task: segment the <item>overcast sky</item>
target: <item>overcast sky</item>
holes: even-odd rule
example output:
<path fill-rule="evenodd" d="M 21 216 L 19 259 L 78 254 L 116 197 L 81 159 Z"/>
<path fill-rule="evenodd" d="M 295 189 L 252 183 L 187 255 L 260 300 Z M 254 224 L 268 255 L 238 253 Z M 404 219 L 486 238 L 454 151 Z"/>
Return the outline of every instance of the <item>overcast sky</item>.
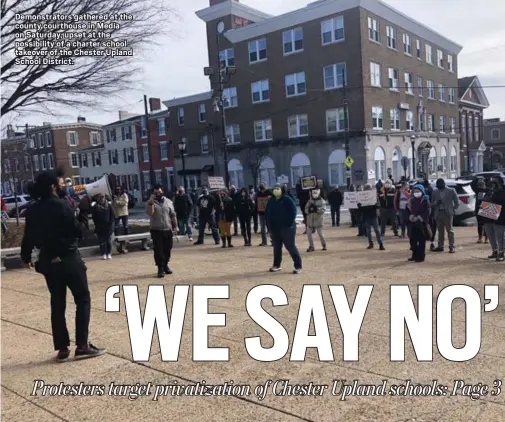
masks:
<path fill-rule="evenodd" d="M 505 15 L 505 0 L 499 0 L 405 0 L 385 0 L 385 2 L 426 25 L 464 47 L 459 56 L 458 76 L 462 77 L 477 74 L 482 84 L 491 105 L 485 112 L 485 118 L 499 117 L 505 120 L 505 88 L 494 88 L 490 86 L 505 85 L 505 26 L 503 22 Z M 175 97 L 201 92 L 209 89 L 209 79 L 203 76 L 203 67 L 208 64 L 207 57 L 205 23 L 198 18 L 194 12 L 208 6 L 210 0 L 173 0 L 180 18 L 171 25 L 176 37 L 167 37 L 152 55 L 152 59 L 145 65 L 144 86 L 137 86 L 138 92 L 124 92 L 123 101 L 117 102 L 117 110 L 126 110 L 134 112 L 143 112 L 142 93 L 165 100 Z M 241 0 L 241 2 L 270 14 L 277 15 L 303 7 L 311 0 Z M 73 121 L 80 111 L 61 109 L 67 115 L 57 118 L 40 115 L 29 115 L 29 124 L 40 124 L 44 121 L 59 122 Z M 117 113 L 108 113 L 86 110 L 79 113 L 87 117 L 87 121 L 104 124 L 117 120 Z M 27 119 L 21 118 L 16 124 L 24 124 Z"/>

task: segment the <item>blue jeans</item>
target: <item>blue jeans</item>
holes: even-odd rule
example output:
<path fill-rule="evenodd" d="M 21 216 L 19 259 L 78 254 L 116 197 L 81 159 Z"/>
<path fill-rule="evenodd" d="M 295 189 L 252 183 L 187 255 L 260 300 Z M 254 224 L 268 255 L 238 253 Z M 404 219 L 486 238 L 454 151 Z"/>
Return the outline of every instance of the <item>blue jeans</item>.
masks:
<path fill-rule="evenodd" d="M 274 259 L 273 266 L 276 267 L 280 267 L 282 260 L 282 247 L 284 246 L 287 250 L 293 260 L 295 269 L 302 269 L 302 260 L 299 252 L 296 246 L 295 242 L 296 230 L 296 226 L 292 226 L 273 231 L 270 232 L 273 244 Z"/>
<path fill-rule="evenodd" d="M 98 235 L 99 244 L 100 250 L 101 255 L 107 255 L 111 254 L 112 247 L 111 244 L 111 238 L 109 235 L 105 236 L 101 235 Z"/>
<path fill-rule="evenodd" d="M 188 216 L 179 218 L 179 224 L 180 234 L 183 236 L 187 234 L 190 239 L 193 235 L 192 230 L 192 219 L 191 215 Z"/>
<path fill-rule="evenodd" d="M 372 234 L 372 229 L 374 230 L 377 240 L 377 241 L 381 246 L 383 243 L 383 239 L 381 233 L 379 229 L 378 219 L 377 216 L 373 216 L 375 217 L 369 217 L 364 219 L 364 221 L 366 229 L 366 233 L 368 238 L 368 242 L 371 244 L 373 243 Z"/>
<path fill-rule="evenodd" d="M 116 218 L 115 221 L 115 227 L 114 232 L 117 237 L 119 234 L 119 223 L 122 222 L 124 233 L 126 236 L 128 233 L 128 215 L 124 216 L 121 216 Z"/>
<path fill-rule="evenodd" d="M 409 211 L 406 209 L 402 209 L 400 210 L 399 211 L 400 223 L 401 231 L 401 235 L 404 236 L 405 234 L 405 230 L 407 230 L 407 234 L 410 239 L 410 232 L 409 215 Z"/>
<path fill-rule="evenodd" d="M 262 241 L 260 242 L 265 245 L 267 244 L 266 227 L 266 215 L 264 214 L 259 214 L 260 229 L 261 237 Z"/>
<path fill-rule="evenodd" d="M 219 237 L 216 224 L 216 220 L 214 215 L 204 214 L 200 213 L 199 218 L 199 231 L 198 242 L 203 243 L 204 241 L 204 235 L 206 226 L 208 223 L 211 229 L 213 238 L 214 238 L 215 242 L 219 242 Z"/>

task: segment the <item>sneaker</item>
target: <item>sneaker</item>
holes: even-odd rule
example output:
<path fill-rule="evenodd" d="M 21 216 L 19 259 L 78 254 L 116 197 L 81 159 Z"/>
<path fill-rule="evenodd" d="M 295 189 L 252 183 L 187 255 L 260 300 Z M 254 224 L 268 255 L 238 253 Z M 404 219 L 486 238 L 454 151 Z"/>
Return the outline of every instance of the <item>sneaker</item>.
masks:
<path fill-rule="evenodd" d="M 191 237 L 189 237 L 188 241 L 191 242 L 193 242 L 193 238 Z"/>
<path fill-rule="evenodd" d="M 57 354 L 56 359 L 59 362 L 64 362 L 68 360 L 70 353 L 69 349 L 67 348 L 65 349 L 59 350 Z"/>
<path fill-rule="evenodd" d="M 478 244 L 482 244 L 483 242 L 482 238 L 479 238 L 476 243 Z"/>
<path fill-rule="evenodd" d="M 442 247 L 437 247 L 433 249 L 432 248 L 432 252 L 444 252 L 444 248 Z"/>
<path fill-rule="evenodd" d="M 408 257 L 408 261 L 412 262 L 416 260 L 415 259 L 414 257 L 410 257 L 409 259 Z"/>
<path fill-rule="evenodd" d="M 267 244 L 262 242 L 262 244 L 261 242 L 258 246 L 260 247 L 267 246 Z"/>
<path fill-rule="evenodd" d="M 487 237 L 484 237 L 484 243 L 486 244 L 490 243 L 489 242 Z"/>
<path fill-rule="evenodd" d="M 274 266 L 270 268 L 269 271 L 272 272 L 277 272 L 281 270 L 281 267 L 278 267 Z"/>
<path fill-rule="evenodd" d="M 296 267 L 293 271 L 293 274 L 300 274 L 302 270 L 301 268 L 296 269 Z"/>
<path fill-rule="evenodd" d="M 107 255 L 104 254 L 102 257 L 103 260 L 107 260 Z"/>
<path fill-rule="evenodd" d="M 504 252 L 500 252 L 497 254 L 496 261 L 500 262 L 505 261 L 505 256 Z"/>
<path fill-rule="evenodd" d="M 163 268 L 161 267 L 158 268 L 157 278 L 164 278 L 165 273 Z"/>
<path fill-rule="evenodd" d="M 433 243 L 431 243 L 430 246 L 430 251 L 434 251 L 435 249 L 435 247 Z"/>
<path fill-rule="evenodd" d="M 368 249 L 373 249 L 374 248 L 374 244 L 372 243 L 370 243 L 367 248 Z"/>
<path fill-rule="evenodd" d="M 111 260 L 112 258 L 111 254 L 108 254 L 107 257 L 108 260 Z"/>
<path fill-rule="evenodd" d="M 215 241 L 215 245 L 220 245 L 220 241 Z M 224 247 L 226 247 L 225 245 Z"/>
<path fill-rule="evenodd" d="M 91 358 L 103 355 L 104 354 L 106 350 L 103 348 L 99 348 L 89 343 L 90 344 L 85 347 L 87 348 L 82 349 L 76 348 L 75 353 L 75 359 L 82 359 Z"/>
<path fill-rule="evenodd" d="M 498 252 L 497 251 L 493 251 L 491 255 L 488 256 L 488 259 L 496 259 L 498 254 Z"/>
<path fill-rule="evenodd" d="M 384 251 L 385 249 L 384 245 L 382 243 L 379 248 L 381 251 Z"/>
<path fill-rule="evenodd" d="M 327 251 L 327 248 L 325 244 L 322 248 L 323 251 Z"/>
<path fill-rule="evenodd" d="M 204 243 L 201 241 L 197 241 L 192 244 L 194 245 L 201 245 Z"/>
<path fill-rule="evenodd" d="M 455 249 L 456 248 L 453 247 L 449 248 L 449 253 L 455 254 L 453 253 L 455 253 Z"/>
<path fill-rule="evenodd" d="M 169 275 L 173 273 L 173 272 L 169 267 L 167 264 L 164 268 L 164 270 L 165 274 Z"/>
<path fill-rule="evenodd" d="M 310 246 L 306 251 L 307 252 L 313 252 L 315 250 L 314 247 Z"/>

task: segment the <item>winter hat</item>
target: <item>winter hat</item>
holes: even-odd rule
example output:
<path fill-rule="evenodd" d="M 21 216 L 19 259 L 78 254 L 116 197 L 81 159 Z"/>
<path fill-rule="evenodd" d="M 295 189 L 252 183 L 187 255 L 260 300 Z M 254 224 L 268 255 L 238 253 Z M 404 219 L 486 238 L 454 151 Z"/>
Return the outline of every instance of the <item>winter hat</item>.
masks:
<path fill-rule="evenodd" d="M 424 186 L 420 184 L 416 184 L 415 186 L 414 184 L 413 190 L 417 190 L 416 189 L 422 192 L 424 201 L 425 200 L 427 200 L 430 198 L 426 195 Z"/>

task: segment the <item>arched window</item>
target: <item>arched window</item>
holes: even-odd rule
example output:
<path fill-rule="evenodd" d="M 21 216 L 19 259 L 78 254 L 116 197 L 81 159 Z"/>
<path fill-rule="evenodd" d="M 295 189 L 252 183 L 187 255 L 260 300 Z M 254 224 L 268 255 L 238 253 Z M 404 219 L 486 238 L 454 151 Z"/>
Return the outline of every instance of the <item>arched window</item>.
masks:
<path fill-rule="evenodd" d="M 228 170 L 230 177 L 230 183 L 236 187 L 238 189 L 239 189 L 244 186 L 243 173 L 243 168 L 241 162 L 237 159 L 231 159 L 228 164 Z"/>
<path fill-rule="evenodd" d="M 401 160 L 402 156 L 401 151 L 399 147 L 397 147 L 393 150 L 392 163 L 392 173 L 393 179 L 395 183 L 399 181 L 403 173 L 402 164 Z"/>
<path fill-rule="evenodd" d="M 275 166 L 273 160 L 269 157 L 264 157 L 261 162 L 258 175 L 259 181 L 257 182 L 263 182 L 268 187 L 273 187 L 276 183 L 276 177 Z"/>
<path fill-rule="evenodd" d="M 447 168 L 448 170 L 447 163 L 447 150 L 444 145 L 441 148 L 441 157 L 442 173 L 447 173 Z"/>
<path fill-rule="evenodd" d="M 296 153 L 292 158 L 290 166 L 291 172 L 291 178 L 292 186 L 295 187 L 300 177 L 309 176 L 311 175 L 311 166 L 310 161 L 307 155 L 303 153 Z"/>
<path fill-rule="evenodd" d="M 386 172 L 386 168 L 385 155 L 384 150 L 380 147 L 376 147 L 374 155 L 375 169 L 376 181 L 380 180 L 384 181 L 387 177 Z"/>
<path fill-rule="evenodd" d="M 432 147 L 430 150 L 428 162 L 428 174 L 431 175 L 435 175 L 437 171 L 437 155 L 435 147 Z"/>
<path fill-rule="evenodd" d="M 450 169 L 451 173 L 457 173 L 458 169 L 457 168 L 457 151 L 455 147 L 453 146 L 451 147 L 450 160 Z"/>
<path fill-rule="evenodd" d="M 338 149 L 333 151 L 330 155 L 328 160 L 328 164 L 329 184 L 334 185 L 342 186 L 346 184 L 345 171 L 345 166 L 344 162 L 346 157 L 345 151 L 341 149 Z"/>

